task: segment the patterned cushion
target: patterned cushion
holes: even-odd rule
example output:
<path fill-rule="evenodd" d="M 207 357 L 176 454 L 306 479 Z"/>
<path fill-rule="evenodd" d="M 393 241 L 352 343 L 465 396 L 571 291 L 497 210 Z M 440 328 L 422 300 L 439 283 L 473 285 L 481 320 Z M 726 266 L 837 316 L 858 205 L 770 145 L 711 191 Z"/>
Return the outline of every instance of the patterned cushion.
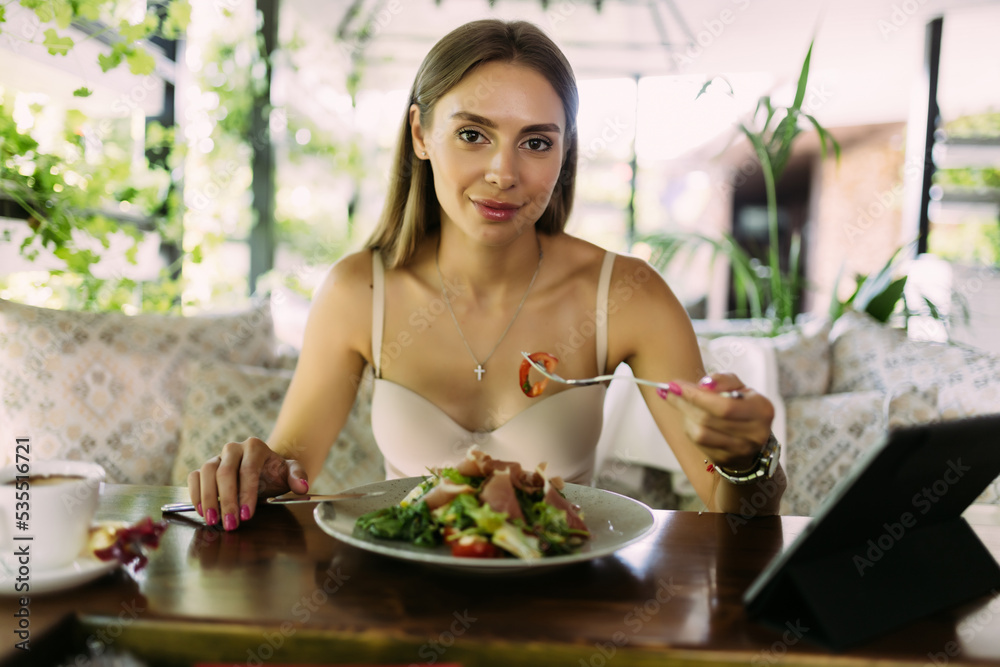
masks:
<path fill-rule="evenodd" d="M 886 432 L 885 411 L 885 394 L 880 391 L 865 391 L 789 399 L 787 403 L 787 441 L 785 448 L 788 485 L 782 501 L 782 513 L 811 516 L 838 482 L 845 477 L 856 461 L 883 438 Z M 933 421 L 937 418 L 937 391 L 931 388 L 924 391 L 909 391 L 894 395 L 888 403 L 889 428 Z"/>
<path fill-rule="evenodd" d="M 900 391 L 906 388 L 935 386 L 938 390 L 938 409 L 943 419 L 955 419 L 974 415 L 1000 412 L 1000 356 L 961 345 L 907 340 L 905 332 L 882 325 L 866 315 L 848 312 L 834 326 L 833 361 L 831 392 L 866 390 Z"/>
<path fill-rule="evenodd" d="M 266 440 L 275 423 L 285 394 L 293 374 L 291 370 L 257 368 L 217 362 L 206 365 L 192 364 L 189 370 L 190 383 L 184 402 L 183 425 L 180 448 L 173 467 L 172 484 L 186 485 L 188 472 L 201 466 L 204 461 L 219 454 L 223 445 L 230 441 L 240 442 L 253 435 Z M 310 480 L 310 488 L 317 492 L 333 492 L 384 479 L 384 463 L 371 431 L 371 394 L 373 373 L 367 367 L 347 422 L 333 445 L 318 479 Z"/>
<path fill-rule="evenodd" d="M 778 377 L 781 396 L 787 398 L 814 395 L 821 395 L 827 393 L 830 380 L 831 362 L 829 339 L 831 324 L 828 320 L 818 320 L 806 324 L 794 331 L 779 335 L 771 339 L 778 368 Z"/>
<path fill-rule="evenodd" d="M 88 313 L 42 309 L 0 300 L 0 438 L 10 443 L 17 434 L 31 436 L 35 457 L 76 459 L 97 462 L 106 469 L 109 483 L 167 484 L 179 437 L 188 360 L 220 359 L 237 363 L 258 364 L 268 361 L 274 346 L 272 321 L 268 302 L 245 312 L 221 316 L 179 317 L 156 315 L 127 316 L 120 313 Z M 12 451 L 4 447 L 0 463 L 7 464 Z"/>
<path fill-rule="evenodd" d="M 848 310 L 835 322 L 830 335 L 832 363 L 829 393 L 875 390 L 885 391 L 888 383 L 894 383 L 896 378 L 888 377 L 886 371 L 891 372 L 898 365 L 891 357 L 901 346 L 909 345 L 904 331 L 881 324 L 866 314 Z"/>

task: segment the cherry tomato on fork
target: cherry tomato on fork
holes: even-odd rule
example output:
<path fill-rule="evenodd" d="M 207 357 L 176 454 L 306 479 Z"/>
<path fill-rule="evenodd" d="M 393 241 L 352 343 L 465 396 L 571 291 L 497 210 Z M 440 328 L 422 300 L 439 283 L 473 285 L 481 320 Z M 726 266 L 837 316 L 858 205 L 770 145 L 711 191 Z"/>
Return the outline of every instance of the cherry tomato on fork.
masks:
<path fill-rule="evenodd" d="M 525 395 L 529 397 L 537 397 L 543 392 L 548 383 L 548 378 L 544 378 L 539 382 L 533 383 L 529 382 L 528 376 L 532 366 L 526 358 L 521 364 L 519 374 L 520 387 Z M 533 361 L 542 363 L 549 372 L 553 371 L 558 362 L 557 358 L 550 354 L 545 352 L 537 352 L 529 355 L 529 358 Z"/>

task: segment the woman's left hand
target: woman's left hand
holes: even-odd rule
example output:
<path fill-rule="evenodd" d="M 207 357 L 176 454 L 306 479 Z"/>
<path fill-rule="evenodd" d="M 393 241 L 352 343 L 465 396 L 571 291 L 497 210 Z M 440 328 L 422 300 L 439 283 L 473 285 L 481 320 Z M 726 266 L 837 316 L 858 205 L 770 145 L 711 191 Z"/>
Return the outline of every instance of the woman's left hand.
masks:
<path fill-rule="evenodd" d="M 671 391 L 658 390 L 658 395 L 681 412 L 686 434 L 703 451 L 710 463 L 737 470 L 749 468 L 769 438 L 774 414 L 774 407 L 768 399 L 745 385 L 736 375 L 727 373 L 714 373 L 704 377 L 698 384 L 682 381 L 671 383 Z"/>

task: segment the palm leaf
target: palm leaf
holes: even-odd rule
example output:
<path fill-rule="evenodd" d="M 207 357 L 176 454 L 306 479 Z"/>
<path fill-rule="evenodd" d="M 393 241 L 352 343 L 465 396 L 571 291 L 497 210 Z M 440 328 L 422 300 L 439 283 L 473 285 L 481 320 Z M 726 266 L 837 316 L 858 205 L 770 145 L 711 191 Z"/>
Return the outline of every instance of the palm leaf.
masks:
<path fill-rule="evenodd" d="M 731 96 L 735 94 L 732 85 L 724 76 L 716 75 L 707 79 L 695 97 L 696 100 L 706 93 L 708 89 L 717 79 L 721 79 L 726 84 L 729 89 L 729 95 Z"/>
<path fill-rule="evenodd" d="M 742 311 L 748 310 L 752 317 L 762 317 L 762 289 L 759 278 L 753 269 L 751 256 L 744 251 L 730 234 L 725 234 L 720 238 L 696 232 L 671 232 L 643 236 L 640 240 L 655 250 L 649 262 L 661 272 L 683 251 L 693 253 L 699 248 L 707 245 L 711 250 L 711 262 L 715 262 L 720 256 L 728 261 L 733 272 L 734 291 L 738 309 Z"/>
<path fill-rule="evenodd" d="M 811 41 L 805 58 L 803 64 L 797 86 L 796 95 L 791 109 L 796 111 L 800 110 L 803 102 L 806 90 L 811 58 L 811 54 L 814 42 Z"/>
<path fill-rule="evenodd" d="M 857 288 L 850 298 L 846 302 L 841 302 L 837 296 L 837 290 L 842 279 L 844 268 L 844 262 L 841 263 L 833 283 L 833 290 L 828 311 L 830 321 L 836 321 L 843 313 L 856 293 Z"/>
<path fill-rule="evenodd" d="M 883 323 L 888 321 L 895 309 L 903 293 L 908 276 L 904 276 L 893 281 L 882 291 L 875 295 L 869 300 L 867 305 L 864 310 L 873 317 Z"/>
<path fill-rule="evenodd" d="M 825 159 L 826 155 L 827 145 L 828 141 L 834 150 L 836 160 L 839 162 L 841 154 L 840 146 L 832 134 L 822 127 L 816 119 L 811 114 L 801 114 L 808 120 L 809 120 L 817 131 L 820 141 L 821 157 Z"/>
<path fill-rule="evenodd" d="M 860 285 L 854 296 L 852 305 L 857 311 L 867 312 L 870 302 L 887 289 L 892 283 L 893 263 L 903 247 L 899 247 L 890 257 L 878 272 L 867 276 Z"/>
<path fill-rule="evenodd" d="M 780 179 L 789 159 L 794 139 L 801 131 L 797 124 L 796 114 L 789 110 L 788 114 L 779 122 L 768 144 L 772 162 L 774 178 L 776 182 Z"/>

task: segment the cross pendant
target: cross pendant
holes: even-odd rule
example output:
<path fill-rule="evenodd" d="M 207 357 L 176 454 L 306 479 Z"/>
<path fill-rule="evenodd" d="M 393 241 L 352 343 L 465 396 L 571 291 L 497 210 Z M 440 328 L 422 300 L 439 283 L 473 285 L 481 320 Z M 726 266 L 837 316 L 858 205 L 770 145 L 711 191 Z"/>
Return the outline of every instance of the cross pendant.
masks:
<path fill-rule="evenodd" d="M 477 380 L 480 381 L 482 380 L 482 375 L 486 372 L 482 365 L 480 364 L 479 364 L 474 371 L 475 372 L 477 376 Z"/>

